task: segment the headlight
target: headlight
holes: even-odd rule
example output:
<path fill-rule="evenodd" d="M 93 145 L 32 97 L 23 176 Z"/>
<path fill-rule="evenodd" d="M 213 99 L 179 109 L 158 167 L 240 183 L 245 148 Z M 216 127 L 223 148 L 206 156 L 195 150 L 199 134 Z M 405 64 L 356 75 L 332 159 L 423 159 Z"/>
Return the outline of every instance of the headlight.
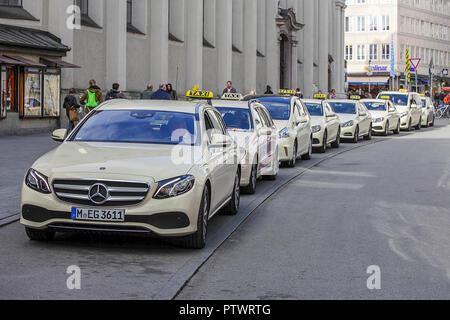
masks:
<path fill-rule="evenodd" d="M 279 138 L 289 138 L 290 136 L 289 129 L 287 128 L 282 129 L 279 133 Z"/>
<path fill-rule="evenodd" d="M 321 126 L 319 125 L 314 125 L 316 126 L 312 126 L 312 133 L 316 133 L 321 131 Z"/>
<path fill-rule="evenodd" d="M 158 189 L 153 198 L 158 199 L 164 199 L 178 196 L 188 192 L 193 188 L 195 180 L 193 176 L 188 175 L 184 176 L 175 178 L 162 181 L 158 183 Z"/>
<path fill-rule="evenodd" d="M 401 118 L 407 117 L 408 116 L 408 112 L 405 112 L 401 114 L 400 117 Z"/>
<path fill-rule="evenodd" d="M 376 123 L 383 122 L 385 120 L 384 117 L 380 117 L 382 118 L 377 118 L 372 122 Z"/>
<path fill-rule="evenodd" d="M 48 182 L 48 178 L 44 175 L 40 173 L 33 169 L 29 169 L 29 170 L 26 176 L 25 181 L 26 185 L 30 188 L 41 193 L 48 194 L 52 193 Z"/>
<path fill-rule="evenodd" d="M 354 121 L 352 120 L 347 122 L 346 121 L 343 125 L 342 123 L 342 127 L 350 127 L 354 125 Z"/>

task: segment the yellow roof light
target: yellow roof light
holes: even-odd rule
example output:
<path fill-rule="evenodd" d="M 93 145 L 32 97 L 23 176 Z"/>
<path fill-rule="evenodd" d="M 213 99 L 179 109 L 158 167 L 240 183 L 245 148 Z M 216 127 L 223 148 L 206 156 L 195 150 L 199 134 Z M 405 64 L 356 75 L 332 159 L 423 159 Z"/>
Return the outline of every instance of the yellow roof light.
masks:
<path fill-rule="evenodd" d="M 296 95 L 296 90 L 280 89 L 278 92 L 279 95 L 283 95 L 290 96 Z"/>
<path fill-rule="evenodd" d="M 358 95 L 353 95 L 349 97 L 351 98 L 349 99 L 354 100 L 359 100 L 362 98 Z"/>
<path fill-rule="evenodd" d="M 409 91 L 405 89 L 399 89 L 399 92 L 406 93 Z"/>
<path fill-rule="evenodd" d="M 243 95 L 239 93 L 226 93 L 220 98 L 223 100 L 232 100 L 239 101 L 244 99 Z"/>
<path fill-rule="evenodd" d="M 188 90 L 186 94 L 186 97 L 198 99 L 212 99 L 214 96 L 213 92 L 209 91 L 199 91 L 201 90 L 196 91 L 192 90 Z"/>
<path fill-rule="evenodd" d="M 319 99 L 323 100 L 327 98 L 326 94 L 316 94 L 312 97 L 315 99 Z"/>
<path fill-rule="evenodd" d="M 379 99 L 385 100 L 389 100 L 390 98 L 390 96 L 384 95 L 379 97 L 381 98 Z"/>

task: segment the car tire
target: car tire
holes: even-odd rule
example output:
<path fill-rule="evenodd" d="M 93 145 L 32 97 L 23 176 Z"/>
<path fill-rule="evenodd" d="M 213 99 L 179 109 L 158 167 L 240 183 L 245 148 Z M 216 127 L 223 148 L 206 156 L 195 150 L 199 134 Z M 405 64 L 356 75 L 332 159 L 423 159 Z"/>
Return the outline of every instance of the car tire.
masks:
<path fill-rule="evenodd" d="M 327 135 L 327 131 L 325 131 L 323 137 L 323 143 L 321 147 L 317 148 L 317 152 L 320 153 L 326 153 L 327 147 L 327 142 L 326 142 L 328 138 Z"/>
<path fill-rule="evenodd" d="M 237 215 L 238 211 L 239 211 L 240 201 L 240 173 L 238 170 L 236 173 L 231 199 L 227 205 L 225 207 L 223 212 L 225 216 L 226 215 L 232 216 Z"/>
<path fill-rule="evenodd" d="M 354 144 L 358 143 L 359 137 L 359 127 L 357 126 L 355 130 L 354 137 L 352 140 L 352 143 L 356 143 Z"/>
<path fill-rule="evenodd" d="M 50 241 L 54 239 L 56 232 L 52 231 L 47 230 L 49 229 L 43 230 L 33 229 L 25 226 L 25 230 L 27 235 L 30 240 L 35 241 Z"/>
<path fill-rule="evenodd" d="M 434 127 L 435 118 L 433 115 L 433 119 L 431 123 L 430 122 L 430 127 Z"/>
<path fill-rule="evenodd" d="M 399 135 L 400 133 L 400 128 L 401 124 L 399 120 L 397 127 L 393 132 L 394 134 Z"/>
<path fill-rule="evenodd" d="M 364 140 L 372 140 L 372 123 L 369 128 L 368 133 L 365 137 L 364 135 Z"/>
<path fill-rule="evenodd" d="M 420 119 L 418 124 L 416 125 L 415 130 L 421 130 L 422 126 L 422 119 Z"/>
<path fill-rule="evenodd" d="M 387 120 L 385 130 L 383 134 L 383 136 L 388 136 L 389 132 L 389 125 L 390 125 L 388 121 Z"/>
<path fill-rule="evenodd" d="M 430 125 L 430 117 L 428 116 L 427 118 L 426 125 L 423 126 L 426 128 L 428 128 Z"/>
<path fill-rule="evenodd" d="M 304 160 L 310 160 L 312 157 L 312 136 L 310 139 L 308 151 L 306 154 L 302 155 L 301 159 Z"/>
<path fill-rule="evenodd" d="M 407 132 L 411 132 L 412 127 L 411 129 L 412 123 L 412 119 L 410 119 L 409 122 L 408 127 L 406 129 Z"/>
<path fill-rule="evenodd" d="M 183 239 L 182 245 L 184 248 L 195 249 L 202 249 L 205 247 L 206 243 L 207 228 L 209 217 L 210 211 L 209 213 L 210 207 L 210 191 L 208 186 L 205 186 L 203 193 L 198 215 L 197 224 L 197 231 L 193 234 L 190 235 Z"/>
<path fill-rule="evenodd" d="M 295 167 L 297 158 L 297 141 L 294 142 L 293 151 L 293 156 L 291 160 L 287 162 L 286 166 L 290 168 L 291 168 Z"/>
<path fill-rule="evenodd" d="M 333 143 L 332 141 L 331 147 L 334 148 L 339 148 L 340 144 L 340 130 L 338 130 L 337 136 L 335 141 Z"/>
<path fill-rule="evenodd" d="M 255 163 L 252 167 L 251 173 L 250 176 L 250 182 L 248 186 L 242 188 L 242 192 L 246 194 L 253 194 L 256 192 L 257 176 L 257 166 Z"/>

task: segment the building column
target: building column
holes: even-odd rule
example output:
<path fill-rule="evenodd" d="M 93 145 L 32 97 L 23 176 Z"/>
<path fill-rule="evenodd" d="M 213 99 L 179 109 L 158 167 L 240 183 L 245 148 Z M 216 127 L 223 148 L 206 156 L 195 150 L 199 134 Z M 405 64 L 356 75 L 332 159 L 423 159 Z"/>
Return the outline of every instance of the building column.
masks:
<path fill-rule="evenodd" d="M 73 13 L 72 12 L 68 13 L 68 9 L 73 5 L 73 0 L 49 0 L 48 9 L 48 31 L 53 34 L 57 35 L 65 45 L 71 46 L 71 49 L 63 59 L 65 61 L 73 63 L 74 52 L 77 48 L 73 48 L 74 38 L 74 29 L 68 28 L 66 23 L 71 17 Z M 61 79 L 61 88 L 68 89 L 74 87 L 73 69 L 63 69 Z"/>
<path fill-rule="evenodd" d="M 267 25 L 266 40 L 266 72 L 267 84 L 271 86 L 274 92 L 279 89 L 280 71 L 279 42 L 277 35 L 276 17 L 278 13 L 278 1 L 274 0 L 266 0 L 266 21 Z"/>
<path fill-rule="evenodd" d="M 203 0 L 189 0 L 186 9 L 186 45 L 186 89 L 192 89 L 196 84 L 201 90 L 203 83 L 202 84 L 203 71 L 203 19 L 201 18 L 203 15 Z"/>
<path fill-rule="evenodd" d="M 217 36 L 216 41 L 217 53 L 218 51 L 217 80 L 216 89 L 218 93 L 221 93 L 227 81 L 231 80 L 232 74 L 232 1 L 216 1 L 216 32 Z"/>
<path fill-rule="evenodd" d="M 168 1 L 150 0 L 150 22 L 149 31 L 150 35 L 149 39 L 150 53 L 150 81 L 156 90 L 159 83 L 168 81 L 168 13 Z"/>
<path fill-rule="evenodd" d="M 339 91 L 343 93 L 345 90 L 345 60 L 344 56 L 345 46 L 345 4 L 340 5 L 340 30 L 339 61 L 340 61 L 339 68 Z"/>
<path fill-rule="evenodd" d="M 302 88 L 305 98 L 312 98 L 313 94 L 313 86 L 312 86 L 314 79 L 314 4 L 315 0 L 304 0 L 304 17 L 303 40 L 304 38 L 303 47 L 303 64 L 304 78 L 303 82 L 304 84 L 304 88 Z"/>
<path fill-rule="evenodd" d="M 248 93 L 252 90 L 256 90 L 256 63 L 257 55 L 256 57 L 257 49 L 257 4 L 256 0 L 245 0 L 244 3 L 244 48 L 244 93 Z"/>
<path fill-rule="evenodd" d="M 341 49 L 340 51 L 341 45 L 341 15 L 340 6 L 336 4 L 331 12 L 334 17 L 333 22 L 334 20 L 333 31 L 333 38 L 331 50 L 334 61 L 333 64 L 331 78 L 331 84 L 332 88 L 336 90 L 336 92 L 340 92 L 339 85 L 340 77 Z"/>
<path fill-rule="evenodd" d="M 107 88 L 111 87 L 112 83 L 118 82 L 121 86 L 122 90 L 126 91 L 126 67 L 127 63 L 126 56 L 127 47 L 126 6 L 126 2 L 119 0 L 112 0 L 108 1 L 105 1 L 106 11 L 106 24 L 105 28 L 106 36 L 106 82 L 105 84 Z"/>
<path fill-rule="evenodd" d="M 323 92 L 328 92 L 328 66 L 329 46 L 328 35 L 329 21 L 329 0 L 319 0 L 319 10 L 318 10 L 320 18 L 318 43 L 319 43 L 319 89 Z"/>
<path fill-rule="evenodd" d="M 294 36 L 291 40 L 291 78 L 290 82 L 291 84 L 290 89 L 296 89 L 298 86 L 298 78 L 297 80 L 298 72 L 298 58 L 297 41 L 295 37 Z"/>

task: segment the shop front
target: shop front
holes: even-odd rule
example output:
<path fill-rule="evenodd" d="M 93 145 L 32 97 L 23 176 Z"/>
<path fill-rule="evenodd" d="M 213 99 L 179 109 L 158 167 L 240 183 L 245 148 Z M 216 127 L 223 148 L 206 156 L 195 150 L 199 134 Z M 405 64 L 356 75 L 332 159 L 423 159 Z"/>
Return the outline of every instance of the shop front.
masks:
<path fill-rule="evenodd" d="M 0 135 L 11 135 L 48 131 L 58 127 L 61 113 L 61 69 L 66 68 L 73 68 L 78 66 L 60 60 L 70 48 L 62 45 L 59 39 L 44 31 L 7 26 L 19 37 L 27 39 L 32 42 L 31 36 L 40 37 L 44 49 L 37 50 L 35 42 L 33 48 L 25 42 L 18 43 L 13 37 L 9 37 L 10 43 L 0 43 Z M 42 41 L 42 36 L 46 36 L 53 46 L 50 46 Z"/>
<path fill-rule="evenodd" d="M 366 75 L 348 75 L 348 86 L 349 90 L 356 91 L 360 89 L 364 92 L 369 92 L 369 88 L 373 95 L 381 91 L 389 90 L 390 84 L 390 79 L 389 75 L 375 75 L 370 77 Z"/>

